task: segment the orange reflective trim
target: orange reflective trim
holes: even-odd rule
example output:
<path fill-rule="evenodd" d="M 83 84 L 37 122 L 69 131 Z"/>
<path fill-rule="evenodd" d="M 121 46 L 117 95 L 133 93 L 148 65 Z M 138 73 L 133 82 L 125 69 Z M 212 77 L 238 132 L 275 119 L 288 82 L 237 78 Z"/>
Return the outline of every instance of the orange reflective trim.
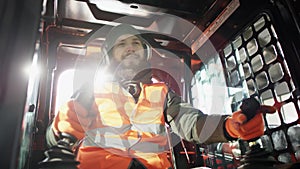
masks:
<path fill-rule="evenodd" d="M 104 124 L 87 132 L 89 138 L 82 144 L 88 147 L 91 146 L 100 146 L 95 151 L 99 152 L 98 156 L 101 156 L 101 159 L 113 158 L 112 159 L 111 163 L 117 163 L 121 160 L 128 160 L 128 157 L 133 157 L 137 158 L 148 168 L 169 168 L 171 165 L 167 157 L 166 148 L 167 150 L 167 143 L 166 132 L 164 127 L 165 123 L 163 114 L 165 98 L 168 90 L 165 84 L 157 84 L 141 85 L 141 93 L 137 104 L 129 93 L 119 86 L 113 84 L 111 85 L 106 85 L 95 94 L 95 102 L 98 107 L 99 115 L 96 120 Z M 99 168 L 116 168 L 127 167 L 129 166 L 122 163 L 123 166 L 115 165 L 117 166 L 109 166 L 112 164 L 103 164 L 104 167 L 100 166 Z M 82 151 L 82 158 L 86 152 L 87 155 L 88 152 Z M 118 147 L 118 149 L 114 149 L 110 147 Z M 91 161 L 100 159 L 91 159 Z M 122 133 L 114 133 L 117 131 Z M 92 168 L 92 165 L 87 165 Z M 117 153 L 118 157 L 115 156 Z"/>
<path fill-rule="evenodd" d="M 143 85 L 140 97 L 136 105 L 132 97 L 124 94 L 123 90 L 118 90 L 119 92 L 110 93 L 107 91 L 106 92 L 98 93 L 95 94 L 95 101 L 98 106 L 98 109 L 100 113 L 100 117 L 99 117 L 104 125 L 113 126 L 118 127 L 116 126 L 121 126 L 125 124 L 135 123 L 139 123 L 148 124 L 148 123 L 155 124 L 164 124 L 164 118 L 163 113 L 164 103 L 165 97 L 167 93 L 167 87 L 163 84 L 157 83 L 159 84 Z M 106 90 L 110 90 L 114 88 L 107 88 Z M 115 88 L 120 88 L 115 86 Z"/>
<path fill-rule="evenodd" d="M 124 151 L 114 150 L 107 151 L 101 148 L 97 147 L 82 147 L 81 149 L 80 147 L 78 154 L 79 154 L 77 160 L 81 161 L 80 162 L 80 166 L 79 164 L 78 168 L 83 169 L 110 169 L 108 168 L 115 169 L 127 169 L 132 159 L 127 156 Z"/>
<path fill-rule="evenodd" d="M 84 147 L 79 149 L 79 155 L 77 159 L 81 162 L 79 166 L 80 169 L 104 169 L 113 168 L 120 169 L 126 169 L 128 168 L 133 157 L 132 156 L 128 156 L 127 151 L 122 151 L 115 149 L 109 148 L 111 149 L 104 149 L 97 147 Z M 168 158 L 168 152 L 164 152 L 164 153 L 157 154 L 151 153 L 138 153 L 133 156 L 138 159 L 146 168 L 157 169 L 166 169 L 171 167 L 171 164 Z"/>
<path fill-rule="evenodd" d="M 150 101 L 152 105 L 153 104 L 156 103 L 163 102 L 168 91 L 168 90 L 167 86 L 163 83 L 155 83 L 153 84 L 143 84 L 143 88 L 147 90 L 145 90 L 143 91 L 143 95 L 145 99 Z"/>

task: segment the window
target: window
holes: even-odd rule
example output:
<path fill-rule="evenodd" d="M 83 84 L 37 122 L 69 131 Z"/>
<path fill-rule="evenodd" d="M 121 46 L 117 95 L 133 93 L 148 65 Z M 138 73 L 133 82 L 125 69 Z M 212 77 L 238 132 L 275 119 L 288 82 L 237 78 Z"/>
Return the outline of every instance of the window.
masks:
<path fill-rule="evenodd" d="M 74 91 L 73 88 L 74 74 L 75 70 L 73 69 L 68 69 L 61 73 L 61 74 L 58 79 L 57 88 L 56 102 L 55 107 L 55 114 L 57 113 L 60 106 L 66 102 L 70 98 Z"/>

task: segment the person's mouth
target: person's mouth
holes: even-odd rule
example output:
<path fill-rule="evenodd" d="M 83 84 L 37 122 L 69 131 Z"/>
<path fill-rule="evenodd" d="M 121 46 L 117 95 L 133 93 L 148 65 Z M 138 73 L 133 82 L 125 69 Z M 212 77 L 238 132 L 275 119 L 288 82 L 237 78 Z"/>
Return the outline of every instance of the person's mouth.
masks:
<path fill-rule="evenodd" d="M 123 57 L 123 61 L 125 59 L 134 59 L 138 58 L 138 55 L 134 53 L 130 53 L 132 54 L 128 54 Z"/>

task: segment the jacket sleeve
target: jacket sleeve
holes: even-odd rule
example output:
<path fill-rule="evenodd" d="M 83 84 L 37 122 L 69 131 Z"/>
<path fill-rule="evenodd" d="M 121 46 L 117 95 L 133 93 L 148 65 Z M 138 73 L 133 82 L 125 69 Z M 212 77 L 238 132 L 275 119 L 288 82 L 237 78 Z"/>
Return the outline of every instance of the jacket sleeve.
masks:
<path fill-rule="evenodd" d="M 184 139 L 188 141 L 193 141 L 191 142 L 210 144 L 210 143 L 223 142 L 228 141 L 227 133 L 224 127 L 224 123 L 227 116 L 218 114 L 212 115 L 208 115 L 195 108 L 193 108 L 190 104 L 182 102 L 181 97 L 171 91 L 169 91 L 167 95 L 166 104 L 166 109 L 167 119 L 171 127 L 172 131 Z"/>
<path fill-rule="evenodd" d="M 65 133 L 70 135 L 74 137 L 80 141 L 85 135 L 85 129 L 90 126 L 97 113 L 96 110 L 96 106 L 94 103 L 93 85 L 89 83 L 87 83 L 83 85 L 82 84 L 81 88 L 74 93 L 69 101 L 60 107 L 59 111 L 54 118 L 52 124 L 47 128 L 46 135 L 46 141 L 48 146 L 55 145 L 59 138 L 60 133 Z"/>

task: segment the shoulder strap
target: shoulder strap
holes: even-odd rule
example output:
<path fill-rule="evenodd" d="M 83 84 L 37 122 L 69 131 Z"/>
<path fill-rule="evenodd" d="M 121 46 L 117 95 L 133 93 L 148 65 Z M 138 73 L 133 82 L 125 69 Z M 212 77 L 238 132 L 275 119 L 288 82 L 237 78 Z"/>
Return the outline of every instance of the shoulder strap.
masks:
<path fill-rule="evenodd" d="M 168 87 L 168 91 L 165 98 L 164 107 L 163 113 L 165 121 L 165 123 L 169 125 L 170 127 L 170 122 L 172 121 L 168 121 L 167 115 L 168 103 L 167 105 L 168 101 L 168 94 L 170 89 Z"/>

